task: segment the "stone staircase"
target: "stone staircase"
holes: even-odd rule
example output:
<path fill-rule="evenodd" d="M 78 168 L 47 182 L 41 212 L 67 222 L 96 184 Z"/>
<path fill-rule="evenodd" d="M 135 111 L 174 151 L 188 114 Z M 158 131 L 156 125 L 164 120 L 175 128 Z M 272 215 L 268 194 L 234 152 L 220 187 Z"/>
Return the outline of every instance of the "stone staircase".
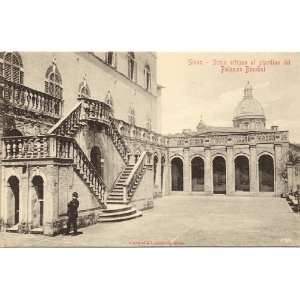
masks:
<path fill-rule="evenodd" d="M 138 185 L 142 178 L 145 168 L 144 163 L 145 159 L 145 155 L 134 165 L 128 165 L 128 148 L 124 139 L 118 130 L 111 113 L 111 108 L 104 103 L 99 101 L 88 99 L 79 99 L 80 101 L 71 111 L 67 116 L 63 118 L 49 130 L 48 134 L 55 134 L 72 138 L 72 143 L 74 164 L 73 164 L 75 172 L 85 181 L 92 193 L 96 196 L 101 207 L 105 208 L 103 212 L 99 218 L 99 222 L 109 222 L 126 220 L 142 216 L 142 212 L 139 211 L 131 205 L 129 203 Z M 105 185 L 102 179 L 98 175 L 93 165 L 84 153 L 74 137 L 89 121 L 101 123 L 106 126 L 108 132 L 115 147 L 125 163 L 125 167 L 116 180 L 111 191 L 104 206 L 104 199 Z M 105 207 L 106 203 L 109 206 Z"/>
<path fill-rule="evenodd" d="M 102 213 L 99 217 L 98 222 L 118 222 L 136 218 L 142 216 L 142 212 L 137 210 L 136 208 L 131 205 L 126 204 L 120 205 L 122 204 L 110 204 L 112 205 L 107 205 L 107 207 Z"/>

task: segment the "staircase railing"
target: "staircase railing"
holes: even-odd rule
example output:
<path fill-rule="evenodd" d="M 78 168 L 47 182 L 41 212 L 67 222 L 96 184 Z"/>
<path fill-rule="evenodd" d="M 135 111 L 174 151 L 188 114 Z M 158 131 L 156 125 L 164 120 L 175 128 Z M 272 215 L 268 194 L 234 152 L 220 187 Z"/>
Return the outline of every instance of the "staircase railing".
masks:
<path fill-rule="evenodd" d="M 59 99 L 47 94 L 30 88 L 23 85 L 12 82 L 7 80 L 2 76 L 0 76 L 0 98 L 7 102 L 13 106 L 26 110 L 39 113 L 53 117 L 57 118 L 61 117 L 62 113 L 62 106 L 63 100 Z"/>
<path fill-rule="evenodd" d="M 76 126 L 80 126 L 81 115 L 81 111 L 82 103 L 77 103 L 75 107 L 64 117 L 59 120 L 48 132 L 48 134 L 56 134 L 65 136 L 70 134 L 70 129 Z"/>
<path fill-rule="evenodd" d="M 113 118 L 110 118 L 110 132 L 111 138 L 113 142 L 120 154 L 125 164 L 128 164 L 128 160 L 127 156 L 128 152 L 129 152 L 126 144 L 124 139 L 120 133 L 119 132 L 114 122 Z"/>
<path fill-rule="evenodd" d="M 92 185 L 97 196 L 102 200 L 100 202 L 101 206 L 104 202 L 104 196 L 106 188 L 106 186 L 101 177 L 99 176 L 97 171 L 93 165 L 85 154 L 75 140 L 73 142 L 73 153 L 74 163 L 77 169 L 79 169 L 82 175 L 89 180 L 89 181 Z"/>
<path fill-rule="evenodd" d="M 99 176 L 97 171 L 74 138 L 64 136 L 52 135 L 43 135 L 39 136 L 6 137 L 2 138 L 3 144 L 3 161 L 19 160 L 46 159 L 58 159 L 69 160 L 69 163 L 73 163 L 73 167 L 85 178 L 89 181 L 92 192 L 96 194 L 98 201 L 100 198 L 100 205 L 103 205 L 106 186 L 101 177 Z"/>
<path fill-rule="evenodd" d="M 124 184 L 123 189 L 123 198 L 124 202 L 128 202 L 130 200 L 133 190 L 134 186 L 138 179 L 138 175 L 139 177 L 142 173 L 146 162 L 147 154 L 149 154 L 145 151 L 144 151 L 139 158 L 137 162 L 134 166 L 127 179 Z"/>

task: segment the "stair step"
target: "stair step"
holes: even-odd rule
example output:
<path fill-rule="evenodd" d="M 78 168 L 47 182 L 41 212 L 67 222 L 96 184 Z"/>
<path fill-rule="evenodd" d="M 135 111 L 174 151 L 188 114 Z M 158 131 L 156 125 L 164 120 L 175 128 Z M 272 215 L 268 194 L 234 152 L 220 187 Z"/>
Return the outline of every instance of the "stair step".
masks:
<path fill-rule="evenodd" d="M 112 204 L 108 204 L 105 210 L 103 210 L 103 213 L 107 213 L 118 212 L 130 210 L 132 207 L 131 205 L 123 204 L 125 203 L 119 204 L 115 204 L 116 203 Z"/>
<path fill-rule="evenodd" d="M 128 209 L 120 211 L 116 211 L 114 210 L 110 212 L 106 212 L 106 211 L 102 213 L 99 217 L 102 218 L 108 218 L 115 217 L 128 216 L 136 213 L 137 212 L 136 208 L 130 207 L 128 207 Z"/>
<path fill-rule="evenodd" d="M 106 218 L 102 218 L 100 217 L 98 221 L 99 222 L 116 222 L 123 221 L 136 218 L 142 216 L 142 212 L 140 211 L 135 212 L 137 213 L 127 216 L 122 216 Z"/>
<path fill-rule="evenodd" d="M 107 199 L 106 203 L 110 205 L 117 205 L 115 204 L 122 205 L 130 203 L 128 202 L 130 201 L 124 202 L 123 200 L 113 199 Z"/>

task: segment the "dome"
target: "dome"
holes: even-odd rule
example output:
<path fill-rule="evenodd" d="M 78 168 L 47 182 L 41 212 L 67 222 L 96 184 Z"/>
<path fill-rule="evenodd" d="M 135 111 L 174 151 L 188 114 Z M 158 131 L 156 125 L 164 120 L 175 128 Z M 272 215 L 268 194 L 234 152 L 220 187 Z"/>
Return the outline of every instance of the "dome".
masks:
<path fill-rule="evenodd" d="M 243 98 L 237 106 L 235 110 L 234 116 L 234 120 L 253 118 L 265 119 L 264 109 L 263 108 L 261 104 L 254 98 L 253 97 L 253 92 L 252 94 L 253 89 L 249 82 L 248 82 L 245 88 L 244 89 L 244 96 Z"/>

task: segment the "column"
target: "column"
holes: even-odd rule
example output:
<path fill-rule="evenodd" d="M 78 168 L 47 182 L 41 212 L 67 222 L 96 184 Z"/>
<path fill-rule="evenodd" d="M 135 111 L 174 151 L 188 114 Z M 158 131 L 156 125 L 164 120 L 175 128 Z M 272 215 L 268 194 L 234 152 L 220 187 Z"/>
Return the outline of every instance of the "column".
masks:
<path fill-rule="evenodd" d="M 213 184 L 212 175 L 213 177 L 212 171 L 211 152 L 210 148 L 209 147 L 205 147 L 204 151 L 205 155 L 205 160 L 204 169 L 205 167 L 204 174 L 204 190 L 206 194 L 212 194 L 213 192 Z"/>
<path fill-rule="evenodd" d="M 47 182 L 48 183 L 44 182 L 44 214 L 43 219 L 44 217 L 43 223 L 44 223 L 43 227 L 45 235 L 53 235 L 55 232 L 54 223 L 58 216 L 58 196 L 59 192 L 58 181 L 58 167 L 49 165 L 46 168 Z"/>
<path fill-rule="evenodd" d="M 257 158 L 256 147 L 255 145 L 250 145 L 250 162 L 249 160 L 250 168 L 250 192 L 254 193 L 258 193 L 259 189 L 259 179 L 257 166 L 258 166 Z"/>
<path fill-rule="evenodd" d="M 234 171 L 233 152 L 233 147 L 231 146 L 227 146 L 226 151 L 227 151 L 226 162 L 226 194 L 228 195 L 232 194 L 235 190 L 235 175 Z"/>
<path fill-rule="evenodd" d="M 31 167 L 27 165 L 26 172 L 20 175 L 19 188 L 19 230 L 22 232 L 29 232 L 31 224 L 31 220 L 30 216 L 31 214 L 29 212 L 31 208 L 31 202 L 29 198 L 29 192 L 30 182 L 29 182 Z"/>
<path fill-rule="evenodd" d="M 275 189 L 274 188 L 275 193 L 275 196 L 280 196 L 282 192 L 283 194 L 285 191 L 285 184 L 283 180 L 282 179 L 282 172 L 283 172 L 285 167 L 282 156 L 282 149 L 281 144 L 276 144 L 274 145 L 275 151 L 274 171 Z"/>
<path fill-rule="evenodd" d="M 190 179 L 191 172 L 190 167 L 191 169 L 189 158 L 189 148 L 184 148 L 184 153 L 183 170 L 183 191 L 186 192 L 191 192 L 191 177 Z"/>

